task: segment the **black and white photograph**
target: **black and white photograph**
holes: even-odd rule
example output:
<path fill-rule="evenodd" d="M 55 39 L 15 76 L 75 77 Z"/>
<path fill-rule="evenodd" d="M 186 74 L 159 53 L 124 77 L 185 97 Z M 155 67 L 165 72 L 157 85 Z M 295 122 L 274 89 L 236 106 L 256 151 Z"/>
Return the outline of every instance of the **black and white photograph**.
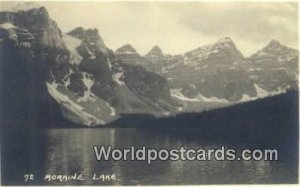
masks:
<path fill-rule="evenodd" d="M 107 1 L 4 1 L 0 0 L 0 158 L 0 186 L 113 186 L 210 185 L 236 185 L 299 184 L 299 77 L 298 1 Z"/>

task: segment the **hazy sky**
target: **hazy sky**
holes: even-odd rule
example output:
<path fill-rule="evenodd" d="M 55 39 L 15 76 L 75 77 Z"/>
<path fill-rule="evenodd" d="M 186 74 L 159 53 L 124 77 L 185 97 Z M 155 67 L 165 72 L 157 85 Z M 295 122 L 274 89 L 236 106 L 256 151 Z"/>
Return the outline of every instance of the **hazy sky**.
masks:
<path fill-rule="evenodd" d="M 246 3 L 240 2 L 216 2 L 212 3 L 206 2 L 58 2 L 42 3 L 47 8 L 52 19 L 56 21 L 61 29 L 66 32 L 78 26 L 82 26 L 86 28 L 98 28 L 100 34 L 109 48 L 115 49 L 125 44 L 130 43 L 142 54 L 146 53 L 154 45 L 159 45 L 165 53 L 177 54 L 182 53 L 202 45 L 214 42 L 223 37 L 231 37 L 241 51 L 246 56 L 252 54 L 267 44 L 271 39 L 275 39 L 286 45 L 294 48 L 298 48 L 298 8 L 297 3 L 288 3 L 284 2 L 266 3 L 250 2 Z"/>

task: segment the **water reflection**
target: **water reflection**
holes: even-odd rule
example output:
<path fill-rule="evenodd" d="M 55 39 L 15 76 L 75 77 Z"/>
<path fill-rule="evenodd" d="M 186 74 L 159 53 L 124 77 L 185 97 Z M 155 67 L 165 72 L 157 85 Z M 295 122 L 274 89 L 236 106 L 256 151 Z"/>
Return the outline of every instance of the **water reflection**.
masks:
<path fill-rule="evenodd" d="M 105 129 L 53 129 L 47 130 L 48 137 L 47 152 L 47 158 L 45 162 L 45 173 L 52 174 L 67 174 L 82 173 L 87 176 L 85 181 L 68 182 L 67 184 L 126 184 L 130 185 L 143 184 L 203 184 L 238 183 L 264 183 L 285 182 L 290 183 L 297 182 L 297 161 L 293 160 L 273 161 L 182 161 L 155 161 L 150 165 L 143 161 L 96 161 L 92 145 L 111 145 L 116 148 L 129 148 L 132 146 L 141 147 L 145 144 L 147 148 L 179 148 L 184 145 L 186 148 L 205 149 L 220 148 L 220 145 L 194 139 L 186 138 L 178 138 L 162 133 L 154 133 L 135 130 L 137 129 L 118 129 L 109 128 Z M 107 182 L 95 181 L 91 179 L 94 173 L 99 174 L 103 173 L 116 174 L 118 181 L 105 181 Z M 286 163 L 291 161 L 292 164 Z"/>

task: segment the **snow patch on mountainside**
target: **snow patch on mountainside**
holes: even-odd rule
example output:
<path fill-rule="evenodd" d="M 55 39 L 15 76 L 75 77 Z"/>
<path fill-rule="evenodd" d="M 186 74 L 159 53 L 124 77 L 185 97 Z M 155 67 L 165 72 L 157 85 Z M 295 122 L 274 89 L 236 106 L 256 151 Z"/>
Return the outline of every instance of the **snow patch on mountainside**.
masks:
<path fill-rule="evenodd" d="M 181 89 L 171 89 L 170 92 L 172 97 L 174 97 L 180 100 L 187 101 L 198 101 L 200 100 L 189 98 L 185 96 L 181 93 Z"/>
<path fill-rule="evenodd" d="M 167 117 L 168 115 L 169 117 L 171 113 L 168 111 L 164 111 L 162 112 L 163 116 Z"/>
<path fill-rule="evenodd" d="M 81 41 L 78 39 L 74 37 L 68 35 L 64 35 L 63 37 L 64 43 L 65 41 L 66 46 L 70 52 L 70 63 L 73 64 L 80 64 L 81 60 L 83 59 L 79 54 L 76 48 L 81 44 Z"/>
<path fill-rule="evenodd" d="M 122 82 L 121 78 L 124 76 L 124 72 L 117 72 L 119 73 L 114 73 L 112 76 L 112 77 L 115 82 L 121 86 L 124 86 L 125 84 L 123 80 Z"/>
<path fill-rule="evenodd" d="M 274 91 L 270 92 L 262 88 L 256 84 L 254 84 L 257 94 L 257 96 L 255 97 L 250 97 L 249 95 L 245 94 L 243 94 L 242 98 L 238 101 L 241 102 L 245 102 L 255 100 L 261 98 L 263 98 L 276 95 L 284 93 L 286 93 L 286 92 L 290 87 L 288 86 L 284 88 L 281 88 L 276 91 Z"/>
<path fill-rule="evenodd" d="M 0 27 L 4 29 L 12 29 L 16 28 L 13 24 L 6 22 L 7 23 L 0 24 Z"/>
<path fill-rule="evenodd" d="M 215 43 L 205 45 L 186 53 L 185 54 L 184 60 L 184 64 L 188 65 L 192 67 L 197 66 L 198 62 L 205 60 L 212 56 L 215 56 L 222 53 L 222 51 L 227 50 L 225 51 L 230 50 L 232 54 L 233 53 L 239 53 L 237 50 L 236 52 L 236 48 L 232 40 L 231 39 L 226 37 L 227 38 L 222 38 L 220 39 Z"/>
<path fill-rule="evenodd" d="M 261 68 L 250 68 L 246 71 L 261 71 L 263 69 Z"/>
<path fill-rule="evenodd" d="M 109 58 L 107 57 L 106 57 L 108 64 L 110 72 L 112 69 L 112 64 Z"/>
<path fill-rule="evenodd" d="M 68 74 L 65 75 L 63 81 L 64 79 L 64 86 L 67 88 L 70 84 L 70 76 L 73 72 L 72 68 L 71 70 L 70 68 Z M 51 73 L 52 78 L 53 76 L 53 74 Z"/>
<path fill-rule="evenodd" d="M 284 87 L 280 87 L 275 91 L 271 92 L 271 95 L 276 95 L 284 93 L 286 93 L 291 87 L 292 86 L 288 85 Z"/>
<path fill-rule="evenodd" d="M 197 62 L 193 61 L 189 61 L 189 57 L 187 56 L 196 56 L 197 58 L 197 60 L 201 61 L 207 58 L 210 54 L 211 53 L 217 53 L 218 51 L 216 50 L 212 51 L 213 45 L 211 44 L 207 45 L 205 45 L 194 50 L 188 53 L 189 54 L 185 56 L 185 59 L 184 64 L 189 65 L 197 65 Z"/>
<path fill-rule="evenodd" d="M 89 54 L 89 58 L 92 59 L 96 59 L 96 56 L 94 52 L 90 50 L 88 46 L 85 44 L 84 47 L 88 53 Z"/>
<path fill-rule="evenodd" d="M 189 98 L 185 96 L 181 93 L 181 89 L 171 89 L 171 96 L 183 101 L 197 102 L 201 101 L 206 102 L 213 102 L 222 103 L 226 103 L 230 102 L 225 99 L 221 99 L 216 97 L 209 97 L 209 98 L 204 96 L 200 93 L 199 92 L 197 96 L 193 98 Z"/>
<path fill-rule="evenodd" d="M 117 54 L 136 54 L 136 52 L 127 50 L 128 51 L 117 52 Z"/>
<path fill-rule="evenodd" d="M 267 95 L 272 95 L 270 93 L 256 84 L 254 84 L 257 94 L 258 99 L 259 98 L 263 98 L 269 96 Z"/>
<path fill-rule="evenodd" d="M 110 115 L 112 116 L 116 116 L 116 112 L 114 108 L 107 102 L 105 102 L 106 105 L 111 111 Z"/>
<path fill-rule="evenodd" d="M 95 101 L 94 95 L 91 91 L 91 87 L 93 86 L 94 82 L 94 80 L 90 79 L 91 75 L 90 75 L 85 72 L 83 72 L 82 75 L 83 75 L 83 79 L 82 80 L 85 85 L 87 88 L 88 89 L 84 92 L 84 96 L 79 98 L 78 98 L 77 102 L 81 102 L 88 101 L 88 100 Z"/>
<path fill-rule="evenodd" d="M 241 100 L 240 98 L 239 102 L 245 102 L 257 99 L 256 97 L 252 97 L 247 94 L 243 94 Z"/>
<path fill-rule="evenodd" d="M 288 84 L 286 87 L 282 88 L 278 88 L 278 89 L 279 90 L 270 92 L 262 88 L 256 84 L 254 85 L 255 87 L 257 92 L 257 96 L 258 98 L 262 98 L 270 96 L 278 95 L 279 94 L 286 93 L 287 90 L 291 88 L 290 87 Z"/>
<path fill-rule="evenodd" d="M 55 83 L 50 84 L 50 83 L 47 82 L 47 86 L 49 94 L 58 102 L 69 111 L 73 113 L 76 117 L 80 118 L 82 123 L 89 126 L 99 124 L 105 124 L 106 122 L 84 111 L 84 108 L 70 99 L 69 97 L 61 93 L 57 90 L 58 85 Z"/>
<path fill-rule="evenodd" d="M 204 96 L 200 93 L 194 98 L 205 102 L 210 102 L 225 103 L 229 103 L 229 101 L 225 99 L 221 99 L 216 97 L 209 97 L 209 98 Z"/>

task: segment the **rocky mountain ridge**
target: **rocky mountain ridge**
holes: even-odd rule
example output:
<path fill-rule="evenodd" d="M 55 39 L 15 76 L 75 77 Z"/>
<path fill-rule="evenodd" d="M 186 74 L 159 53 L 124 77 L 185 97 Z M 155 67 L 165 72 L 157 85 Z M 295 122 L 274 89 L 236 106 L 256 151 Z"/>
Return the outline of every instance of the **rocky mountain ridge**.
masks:
<path fill-rule="evenodd" d="M 297 89 L 298 81 L 298 51 L 284 46 L 276 41 L 271 41 L 269 45 L 248 58 L 244 57 L 230 38 L 222 38 L 213 44 L 203 46 L 180 55 L 166 55 L 158 46 L 154 46 L 146 55 L 142 56 L 129 44 L 124 45 L 114 52 L 106 46 L 97 29 L 86 29 L 82 27 L 78 27 L 67 33 L 63 34 L 55 22 L 49 16 L 47 10 L 43 7 L 26 10 L 0 12 L 0 49 L 2 78 L 1 89 L 1 106 L 6 110 L 8 118 L 16 117 L 28 120 L 28 116 L 36 116 L 30 120 L 39 119 L 63 118 L 78 124 L 91 126 L 108 124 L 126 114 L 147 114 L 159 117 L 172 115 L 182 112 L 196 112 L 233 104 L 267 96 L 291 88 Z"/>
<path fill-rule="evenodd" d="M 157 56 L 153 55 L 150 60 L 146 54 L 143 58 L 151 62 L 145 63 L 140 63 L 140 65 L 167 78 L 168 82 L 170 86 L 172 95 L 182 101 L 197 101 L 225 103 L 240 102 L 246 101 L 279 93 L 291 87 L 297 90 L 298 74 L 298 50 L 292 49 L 285 46 L 274 40 L 271 41 L 266 47 L 249 57 L 245 58 L 230 38 L 226 37 L 220 39 L 215 43 L 202 46 L 181 55 L 171 56 L 173 55 L 165 55 L 161 52 Z M 258 76 L 257 71 L 261 69 L 263 73 Z"/>

